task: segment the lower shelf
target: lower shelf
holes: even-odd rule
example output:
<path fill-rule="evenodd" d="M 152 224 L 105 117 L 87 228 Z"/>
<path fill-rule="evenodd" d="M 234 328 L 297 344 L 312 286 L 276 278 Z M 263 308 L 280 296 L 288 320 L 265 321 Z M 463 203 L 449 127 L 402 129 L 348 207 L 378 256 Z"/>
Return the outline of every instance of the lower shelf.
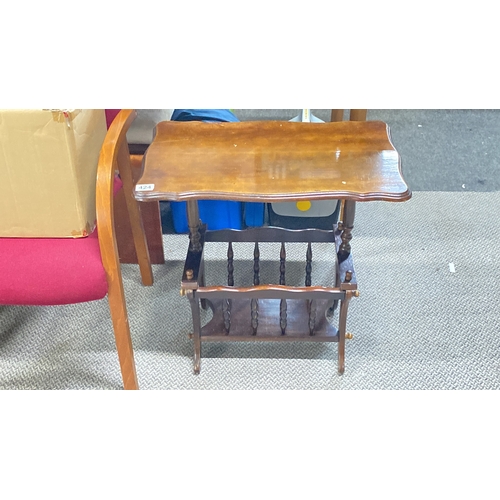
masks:
<path fill-rule="evenodd" d="M 338 342 L 338 330 L 326 320 L 326 312 L 332 303 L 324 300 L 315 300 L 316 316 L 314 335 L 309 335 L 309 315 L 306 300 L 287 300 L 287 326 L 285 335 L 282 335 L 280 324 L 280 300 L 274 299 L 258 299 L 258 326 L 256 335 L 253 335 L 251 323 L 251 299 L 233 299 L 231 307 L 231 326 L 228 334 L 225 329 L 222 306 L 223 300 L 207 301 L 207 305 L 213 310 L 213 317 L 201 330 L 202 340 L 222 342 L 227 341 L 283 341 Z"/>

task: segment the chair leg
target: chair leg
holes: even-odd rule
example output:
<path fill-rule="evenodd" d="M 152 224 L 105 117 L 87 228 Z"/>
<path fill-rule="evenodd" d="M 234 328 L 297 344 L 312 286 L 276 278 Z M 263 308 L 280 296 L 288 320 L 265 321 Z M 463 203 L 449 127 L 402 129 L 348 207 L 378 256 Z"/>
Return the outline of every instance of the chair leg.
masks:
<path fill-rule="evenodd" d="M 108 299 L 111 316 L 122 377 L 124 389 L 129 390 L 139 389 L 134 358 L 132 342 L 126 306 L 121 276 L 118 279 L 110 280 L 108 294 Z"/>
<path fill-rule="evenodd" d="M 143 223 L 138 204 L 133 195 L 133 183 L 129 151 L 125 141 L 119 151 L 118 158 L 119 173 L 123 183 L 124 195 L 130 220 L 133 238 L 143 284 L 148 287 L 153 284 L 153 276 L 148 248 Z"/>
<path fill-rule="evenodd" d="M 366 121 L 367 115 L 367 111 L 365 108 L 364 110 L 360 109 L 351 109 L 350 112 L 350 121 Z"/>
<path fill-rule="evenodd" d="M 343 109 L 341 110 L 331 110 L 331 122 L 334 122 L 343 121 L 344 110 Z"/>

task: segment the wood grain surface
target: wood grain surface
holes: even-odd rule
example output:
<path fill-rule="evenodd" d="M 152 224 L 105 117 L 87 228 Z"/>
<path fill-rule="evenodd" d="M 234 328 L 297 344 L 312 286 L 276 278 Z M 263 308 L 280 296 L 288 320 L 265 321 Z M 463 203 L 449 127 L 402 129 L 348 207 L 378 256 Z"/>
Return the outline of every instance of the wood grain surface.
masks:
<path fill-rule="evenodd" d="M 138 200 L 179 200 L 210 199 L 269 202 L 330 199 L 405 201 L 411 197 L 411 193 L 402 176 L 400 156 L 391 143 L 388 126 L 380 121 L 353 121 L 322 123 L 306 123 L 271 121 L 226 123 L 174 122 L 158 123 L 155 139 L 146 153 L 144 171 L 134 194 Z"/>

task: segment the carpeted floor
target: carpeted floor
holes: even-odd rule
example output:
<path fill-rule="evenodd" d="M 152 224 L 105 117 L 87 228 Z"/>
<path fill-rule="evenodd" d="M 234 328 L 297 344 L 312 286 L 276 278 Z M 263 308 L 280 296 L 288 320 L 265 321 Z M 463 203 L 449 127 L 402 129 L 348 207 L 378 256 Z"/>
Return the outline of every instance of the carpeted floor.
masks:
<path fill-rule="evenodd" d="M 137 266 L 123 265 L 126 294 L 140 386 L 145 389 L 500 389 L 500 348 L 498 296 L 495 284 L 500 277 L 498 245 L 500 234 L 500 192 L 416 192 L 408 203 L 359 203 L 352 245 L 361 296 L 351 302 L 347 328 L 355 337 L 347 343 L 345 375 L 337 375 L 337 344 L 293 344 L 245 343 L 203 344 L 201 375 L 192 374 L 192 342 L 187 338 L 191 325 L 188 301 L 179 295 L 179 282 L 186 249 L 186 237 L 182 235 L 164 235 L 167 264 L 154 267 L 155 285 L 149 288 L 141 287 Z M 121 381 L 107 301 L 57 307 L 0 307 L 0 389 L 121 389 Z M 328 278 L 332 264 L 329 246 L 316 244 L 313 248 L 313 284 Z M 218 259 L 225 250 L 218 244 L 212 244 L 206 251 L 208 282 L 216 283 L 225 277 L 225 262 Z M 279 270 L 279 248 L 268 243 L 262 246 L 263 272 L 271 282 Z M 290 281 L 301 280 L 305 247 L 288 245 L 287 254 Z M 242 282 L 250 264 L 244 260 L 252 255 L 252 249 L 243 245 L 235 248 L 236 281 Z"/>

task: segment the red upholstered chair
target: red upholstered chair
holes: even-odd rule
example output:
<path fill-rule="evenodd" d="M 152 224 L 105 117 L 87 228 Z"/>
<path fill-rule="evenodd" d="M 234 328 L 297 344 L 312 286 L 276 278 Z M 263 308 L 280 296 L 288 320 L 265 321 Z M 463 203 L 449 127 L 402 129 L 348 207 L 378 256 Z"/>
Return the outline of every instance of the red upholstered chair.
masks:
<path fill-rule="evenodd" d="M 137 114 L 132 110 L 121 110 L 110 125 L 100 154 L 97 172 L 96 193 L 97 229 L 86 238 L 0 238 L 0 305 L 60 305 L 108 298 L 124 388 L 137 389 L 138 385 L 116 241 L 113 216 L 113 195 L 118 190 L 124 188 L 143 285 L 152 285 L 153 279 L 148 250 L 136 200 L 133 196 L 133 184 L 130 167 L 130 158 L 125 134 Z M 120 179 L 114 174 L 119 171 Z"/>
<path fill-rule="evenodd" d="M 106 122 L 108 130 L 113 121 L 115 117 L 119 114 L 120 110 L 118 109 L 106 109 L 105 112 Z"/>

